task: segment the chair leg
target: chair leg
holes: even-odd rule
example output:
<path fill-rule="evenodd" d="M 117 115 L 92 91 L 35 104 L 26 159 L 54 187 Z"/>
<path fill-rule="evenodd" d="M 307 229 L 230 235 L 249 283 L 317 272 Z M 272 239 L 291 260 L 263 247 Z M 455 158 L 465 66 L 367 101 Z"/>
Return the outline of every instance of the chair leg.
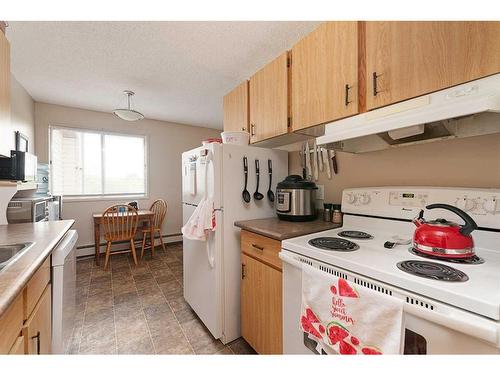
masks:
<path fill-rule="evenodd" d="M 133 239 L 130 239 L 131 249 L 132 254 L 135 265 L 137 266 L 137 258 L 136 251 Z"/>
<path fill-rule="evenodd" d="M 162 247 L 164 251 L 165 252 L 166 252 L 166 248 L 162 237 L 162 233 L 160 229 L 158 232 L 159 232 L 160 239 Z"/>
<path fill-rule="evenodd" d="M 155 238 L 155 232 L 154 229 L 150 235 L 151 237 L 151 256 L 153 259 L 154 255 Z"/>
<path fill-rule="evenodd" d="M 105 261 L 104 270 L 107 271 L 108 267 L 109 259 L 110 255 L 111 241 L 107 241 L 106 248 Z"/>
<path fill-rule="evenodd" d="M 141 250 L 141 255 L 140 259 L 142 259 L 144 255 L 145 249 L 146 240 L 147 232 L 144 232 L 143 234 Z"/>

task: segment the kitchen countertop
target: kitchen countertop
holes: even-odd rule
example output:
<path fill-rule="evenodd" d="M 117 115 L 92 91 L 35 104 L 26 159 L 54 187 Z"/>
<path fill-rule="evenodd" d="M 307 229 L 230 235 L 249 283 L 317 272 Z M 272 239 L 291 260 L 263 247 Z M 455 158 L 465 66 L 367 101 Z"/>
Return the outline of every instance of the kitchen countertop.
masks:
<path fill-rule="evenodd" d="M 35 243 L 23 254 L 16 260 L 0 271 L 0 316 L 4 313 L 15 298 L 22 290 L 34 274 L 64 235 L 74 224 L 74 220 L 63 220 L 59 221 L 52 221 L 46 222 L 0 225 L 0 244 L 13 244 L 27 242 Z"/>
<path fill-rule="evenodd" d="M 239 221 L 235 222 L 234 225 L 242 229 L 280 241 L 291 238 L 340 227 L 341 225 L 323 221 L 322 218 L 307 222 L 293 222 L 280 220 L 276 217 L 269 218 Z"/>

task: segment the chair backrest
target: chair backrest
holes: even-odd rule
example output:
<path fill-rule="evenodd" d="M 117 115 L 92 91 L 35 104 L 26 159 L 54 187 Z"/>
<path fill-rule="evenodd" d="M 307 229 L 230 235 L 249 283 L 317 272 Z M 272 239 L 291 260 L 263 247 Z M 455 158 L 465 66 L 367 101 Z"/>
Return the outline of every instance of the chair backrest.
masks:
<path fill-rule="evenodd" d="M 153 223 L 154 228 L 161 228 L 167 212 L 167 204 L 163 199 L 159 199 L 155 201 L 154 201 L 150 208 L 150 210 L 154 212 Z"/>
<path fill-rule="evenodd" d="M 134 207 L 122 204 L 118 204 L 107 208 L 103 214 L 102 218 L 102 222 L 104 229 L 104 236 L 106 239 L 111 241 L 128 240 L 134 237 L 136 233 L 138 222 L 138 212 Z"/>

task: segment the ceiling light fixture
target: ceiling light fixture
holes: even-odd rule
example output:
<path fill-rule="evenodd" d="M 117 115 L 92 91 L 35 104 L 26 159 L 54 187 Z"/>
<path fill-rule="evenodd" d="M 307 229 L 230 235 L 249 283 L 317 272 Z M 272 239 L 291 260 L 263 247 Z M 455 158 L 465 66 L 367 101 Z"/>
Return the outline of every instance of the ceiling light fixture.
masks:
<path fill-rule="evenodd" d="M 117 109 L 113 110 L 113 113 L 120 118 L 127 121 L 136 121 L 141 120 L 145 117 L 144 116 L 143 114 L 137 111 L 131 109 L 130 105 L 130 101 L 131 97 L 135 94 L 134 92 L 129 90 L 122 91 L 127 97 L 128 108 L 126 109 Z"/>

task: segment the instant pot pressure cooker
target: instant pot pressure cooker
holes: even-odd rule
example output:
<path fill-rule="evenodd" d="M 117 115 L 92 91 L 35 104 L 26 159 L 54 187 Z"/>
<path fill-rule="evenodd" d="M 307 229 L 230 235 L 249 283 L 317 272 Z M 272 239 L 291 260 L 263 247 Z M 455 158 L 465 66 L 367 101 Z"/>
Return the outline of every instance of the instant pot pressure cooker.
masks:
<path fill-rule="evenodd" d="M 315 204 L 315 199 L 317 187 L 314 182 L 304 179 L 298 175 L 290 175 L 277 184 L 276 197 L 276 212 L 279 219 L 291 221 L 308 221 L 315 220 L 317 215 Z"/>

